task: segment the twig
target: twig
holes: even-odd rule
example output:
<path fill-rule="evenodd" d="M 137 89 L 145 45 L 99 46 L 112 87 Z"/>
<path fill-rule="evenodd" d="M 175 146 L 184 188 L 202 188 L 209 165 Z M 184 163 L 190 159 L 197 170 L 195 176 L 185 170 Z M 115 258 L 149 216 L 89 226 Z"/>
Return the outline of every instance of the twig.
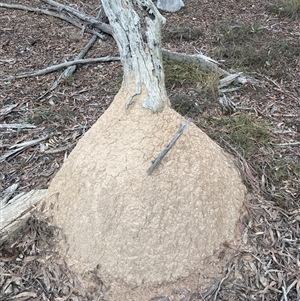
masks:
<path fill-rule="evenodd" d="M 229 98 L 224 94 L 219 98 L 219 103 L 221 107 L 223 114 L 227 114 L 226 115 L 230 114 L 230 115 L 234 112 L 236 112 L 236 104 Z"/>
<path fill-rule="evenodd" d="M 218 288 L 219 282 L 217 281 L 215 282 L 214 282 L 208 291 L 204 293 L 204 300 L 207 300 L 209 296 L 213 295 L 216 291 Z"/>
<path fill-rule="evenodd" d="M 289 118 L 300 117 L 300 115 L 298 114 L 272 114 L 272 116 L 277 117 L 284 117 Z"/>
<path fill-rule="evenodd" d="M 51 149 L 44 151 L 44 153 L 49 154 L 54 154 L 67 151 L 69 149 L 74 146 L 75 143 L 71 143 L 73 144 L 69 144 L 66 146 L 53 149 Z"/>
<path fill-rule="evenodd" d="M 296 146 L 300 145 L 300 142 L 292 142 L 288 143 L 284 143 L 276 144 L 272 144 L 275 146 L 285 147 L 286 146 Z"/>
<path fill-rule="evenodd" d="M 64 70 L 58 78 L 53 84 L 51 88 L 45 93 L 38 98 L 37 101 L 41 100 L 44 98 L 58 87 L 62 79 L 65 79 L 73 75 L 77 67 L 76 65 L 71 65 L 73 66 L 69 66 L 65 71 Z M 95 35 L 94 35 L 87 44 L 81 52 L 76 56 L 75 60 L 83 59 L 83 58 L 95 42 L 97 40 L 97 36 Z"/>
<path fill-rule="evenodd" d="M 110 57 L 106 56 L 108 57 L 97 58 L 93 58 L 76 60 L 71 61 L 55 65 L 50 66 L 44 69 L 39 70 L 37 71 L 33 71 L 21 73 L 14 76 L 10 76 L 5 79 L 6 80 L 10 80 L 14 78 L 19 79 L 21 78 L 32 77 L 43 75 L 56 71 L 63 68 L 78 64 L 86 64 L 104 62 L 114 61 L 118 61 L 121 59 L 118 57 Z"/>
<path fill-rule="evenodd" d="M 217 289 L 214 296 L 214 301 L 216 301 L 216 299 L 221 288 L 222 283 L 229 277 L 232 271 L 235 266 L 235 264 L 233 264 L 228 271 L 225 277 L 220 280 L 222 281 L 220 281 Z"/>
<path fill-rule="evenodd" d="M 25 10 L 31 12 L 41 13 L 50 16 L 66 21 L 75 26 L 81 29 L 83 28 L 82 24 L 81 24 L 73 19 L 66 16 L 61 13 L 58 14 L 47 9 L 44 9 L 33 7 L 23 5 L 13 4 L 8 4 L 0 2 L 0 8 L 17 9 L 21 10 Z M 94 35 L 97 35 L 100 39 L 104 39 L 104 36 L 102 35 L 98 32 L 92 29 L 86 27 L 85 31 Z"/>
<path fill-rule="evenodd" d="M 58 8 L 60 11 L 64 10 L 70 13 L 80 19 L 86 22 L 90 25 L 95 28 L 97 28 L 106 33 L 112 35 L 112 29 L 110 25 L 106 24 L 101 22 L 97 19 L 89 16 L 69 6 L 61 4 L 55 1 L 51 0 L 43 0 L 43 2 L 44 2 Z"/>
<path fill-rule="evenodd" d="M 283 295 L 280 301 L 284 301 L 282 300 L 287 301 L 288 301 L 286 291 L 284 286 L 282 286 L 282 291 Z"/>
<path fill-rule="evenodd" d="M 37 127 L 35 125 L 25 124 L 0 124 L 0 129 L 2 128 L 15 129 L 19 129 L 17 130 L 24 129 L 33 129 Z"/>
<path fill-rule="evenodd" d="M 282 300 L 287 301 L 287 299 L 288 301 L 287 296 L 292 288 L 298 283 L 298 279 L 297 279 L 293 281 L 285 291 L 285 287 L 282 287 L 283 296 L 282 297 L 280 301 L 284 301 Z"/>
<path fill-rule="evenodd" d="M 10 147 L 10 148 L 14 148 L 17 147 L 15 150 L 7 152 L 7 153 L 0 157 L 0 163 L 4 161 L 8 158 L 12 156 L 17 154 L 22 151 L 45 140 L 49 138 L 49 136 L 45 136 L 45 137 L 39 139 L 31 140 L 33 141 L 28 141 L 18 144 L 15 145 Z"/>
<path fill-rule="evenodd" d="M 2 207 L 9 201 L 11 197 L 14 193 L 18 187 L 19 185 L 20 184 L 16 183 L 14 184 L 13 184 L 4 190 L 1 196 L 3 198 L 1 199 L 0 200 L 0 207 Z"/>
<path fill-rule="evenodd" d="M 11 105 L 4 106 L 0 111 L 0 119 L 3 115 L 4 116 L 8 114 L 15 108 L 19 105 L 17 104 L 9 104 Z"/>
<path fill-rule="evenodd" d="M 191 121 L 190 117 L 184 125 L 180 125 L 179 129 L 172 140 L 170 142 L 165 148 L 153 162 L 151 166 L 147 171 L 148 175 L 151 175 L 155 168 L 160 164 L 162 160 L 166 155 L 179 138 L 186 130 L 188 127 Z"/>
<path fill-rule="evenodd" d="M 246 181 L 247 179 L 253 189 L 257 191 L 258 190 L 260 191 L 259 185 L 258 181 L 252 173 L 251 168 L 244 157 L 232 146 L 227 141 L 222 138 L 221 137 L 221 141 L 223 141 L 231 151 L 232 152 L 237 155 L 237 156 L 240 160 L 241 168 L 240 166 L 240 171 L 243 172 L 244 178 Z"/>
<path fill-rule="evenodd" d="M 279 90 L 283 91 L 282 87 L 275 81 L 268 77 L 269 76 L 264 76 L 267 80 L 274 84 Z"/>

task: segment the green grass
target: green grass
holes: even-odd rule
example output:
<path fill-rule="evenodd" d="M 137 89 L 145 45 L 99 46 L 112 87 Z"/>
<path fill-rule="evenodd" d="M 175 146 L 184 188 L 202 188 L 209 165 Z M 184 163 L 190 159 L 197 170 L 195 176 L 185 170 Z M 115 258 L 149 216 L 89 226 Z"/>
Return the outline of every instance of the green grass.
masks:
<path fill-rule="evenodd" d="M 285 16 L 290 18 L 293 20 L 299 20 L 300 18 L 300 0 L 277 0 L 277 1 L 269 6 L 270 11 L 277 14 L 281 16 Z"/>
<path fill-rule="evenodd" d="M 186 62 L 180 62 L 173 60 L 164 60 L 165 82 L 167 89 L 173 88 L 188 87 L 196 87 L 201 89 L 207 98 L 216 97 L 219 93 L 218 88 L 218 84 L 220 75 L 216 73 L 203 71 L 197 64 Z"/>
<path fill-rule="evenodd" d="M 224 135 L 224 138 L 232 144 L 243 156 L 248 157 L 258 149 L 258 148 L 263 147 L 268 145 L 270 141 L 270 137 L 268 129 L 266 125 L 258 123 L 250 114 L 242 115 L 243 114 L 232 117 L 224 116 L 225 117 L 211 119 L 211 122 L 216 130 L 213 134 L 217 139 L 216 135 L 217 136 Z"/>

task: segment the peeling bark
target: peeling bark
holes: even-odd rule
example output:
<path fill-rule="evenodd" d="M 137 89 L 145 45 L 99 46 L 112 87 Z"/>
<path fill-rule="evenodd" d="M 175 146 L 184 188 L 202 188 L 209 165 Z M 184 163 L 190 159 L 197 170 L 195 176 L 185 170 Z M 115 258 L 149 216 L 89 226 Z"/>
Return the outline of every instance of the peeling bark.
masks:
<path fill-rule="evenodd" d="M 135 101 L 135 97 L 141 94 L 143 88 L 146 88 L 147 96 L 142 101 L 142 107 L 149 109 L 154 113 L 162 111 L 168 104 L 168 100 L 165 85 L 161 48 L 161 27 L 165 20 L 151 1 L 147 0 L 136 0 L 132 1 L 126 0 L 103 0 L 102 3 L 107 16 L 113 29 L 113 36 L 117 43 L 124 69 L 124 82 L 129 94 L 125 107 L 127 108 Z M 131 86 L 135 87 L 133 92 Z"/>

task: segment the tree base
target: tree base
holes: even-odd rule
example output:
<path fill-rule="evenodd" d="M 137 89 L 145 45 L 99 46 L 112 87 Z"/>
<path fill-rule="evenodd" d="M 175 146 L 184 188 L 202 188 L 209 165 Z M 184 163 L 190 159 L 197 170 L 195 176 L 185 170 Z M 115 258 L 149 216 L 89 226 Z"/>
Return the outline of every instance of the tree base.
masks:
<path fill-rule="evenodd" d="M 140 107 L 138 100 L 128 111 L 124 110 L 125 90 L 121 89 L 114 101 L 108 109 L 80 141 L 52 182 L 49 189 L 49 203 L 55 224 L 63 229 L 67 242 L 61 242 L 62 254 L 66 254 L 68 262 L 81 274 L 98 266 L 98 272 L 103 281 L 120 280 L 131 287 L 143 284 L 156 285 L 186 277 L 203 268 L 200 264 L 216 250 L 223 242 L 235 239 L 237 234 L 236 225 L 239 219 L 245 194 L 245 188 L 232 161 L 217 144 L 192 123 L 150 176 L 146 173 L 153 161 L 171 140 L 181 124 L 185 122 L 184 118 L 169 108 L 158 114 L 154 114 Z M 139 95 L 142 100 L 146 95 Z"/>

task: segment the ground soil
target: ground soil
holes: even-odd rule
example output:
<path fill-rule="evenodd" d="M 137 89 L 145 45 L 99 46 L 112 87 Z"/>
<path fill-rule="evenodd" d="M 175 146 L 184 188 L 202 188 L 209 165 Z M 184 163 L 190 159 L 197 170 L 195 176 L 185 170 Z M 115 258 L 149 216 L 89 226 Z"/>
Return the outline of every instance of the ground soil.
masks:
<path fill-rule="evenodd" d="M 237 106 L 236 112 L 228 117 L 224 115 L 218 104 L 219 95 L 209 92 L 209 87 L 184 81 L 171 82 L 166 78 L 168 94 L 172 104 L 181 114 L 192 118 L 195 123 L 222 146 L 235 155 L 247 186 L 252 195 L 246 204 L 249 215 L 241 225 L 248 248 L 235 251 L 224 272 L 224 279 L 212 283 L 212 292 L 202 290 L 201 284 L 196 291 L 172 291 L 169 296 L 163 296 L 160 300 L 175 300 L 180 297 L 184 300 L 266 300 L 295 300 L 300 297 L 299 245 L 300 189 L 300 27 L 298 16 L 280 14 L 280 9 L 268 1 L 205 1 L 187 0 L 185 8 L 174 14 L 163 13 L 167 20 L 163 30 L 163 47 L 169 50 L 192 54 L 200 52 L 223 63 L 222 69 L 242 71 L 260 81 L 260 86 L 246 85 L 237 91 L 226 94 Z M 36 70 L 74 58 L 90 39 L 90 35 L 61 20 L 36 13 L 0 8 L 0 124 L 35 124 L 35 129 L 11 129 L 0 126 L 0 156 L 6 155 L 16 144 L 44 137 L 43 142 L 28 148 L 0 162 L 0 192 L 14 184 L 19 184 L 15 194 L 40 188 L 46 188 L 77 142 L 108 107 L 119 88 L 122 80 L 122 67 L 118 61 L 80 66 L 74 76 L 65 81 L 53 92 L 42 100 L 36 100 L 51 87 L 59 72 L 32 78 L 5 80 L 7 76 L 22 72 Z M 96 297 L 81 287 L 63 263 L 51 259 L 56 256 L 48 254 L 49 240 L 44 238 L 53 236 L 38 214 L 27 226 L 22 235 L 0 249 L 0 300 L 9 300 L 20 293 L 21 300 L 33 300 L 63 298 L 69 297 L 73 300 L 83 300 Z M 251 120 L 251 125 L 267 128 L 267 141 L 261 141 L 264 132 L 258 136 L 250 136 L 256 148 L 246 149 L 232 134 L 244 116 Z M 114 40 L 107 35 L 104 41 L 98 40 L 86 57 L 119 56 Z M 72 5 L 85 13 L 96 16 L 99 8 L 99 1 L 82 2 L 73 0 Z M 20 0 L 20 4 L 43 7 L 43 2 Z M 181 98 L 185 101 L 184 111 L 178 102 Z"/>

